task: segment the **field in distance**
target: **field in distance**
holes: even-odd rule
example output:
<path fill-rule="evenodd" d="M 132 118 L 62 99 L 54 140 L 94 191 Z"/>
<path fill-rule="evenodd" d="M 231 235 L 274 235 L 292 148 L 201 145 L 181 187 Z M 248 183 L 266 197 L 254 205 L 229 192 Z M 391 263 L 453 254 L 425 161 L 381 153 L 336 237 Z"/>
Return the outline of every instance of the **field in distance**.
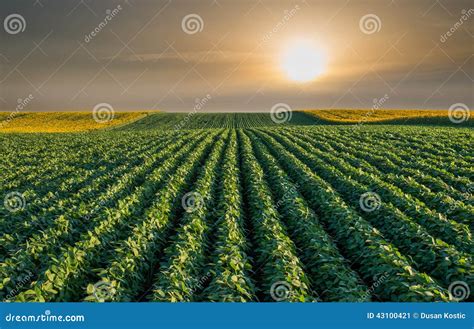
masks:
<path fill-rule="evenodd" d="M 91 112 L 55 112 L 47 113 L 41 112 L 15 113 L 0 112 L 0 132 L 19 133 L 42 132 L 46 133 L 77 132 L 104 129 L 136 130 L 163 129 L 191 129 L 214 128 L 243 128 L 272 126 L 291 125 L 303 126 L 307 125 L 356 124 L 389 124 L 454 125 L 449 119 L 447 111 L 437 110 L 379 110 L 375 111 L 365 110 L 314 110 L 310 111 L 295 111 L 273 116 L 269 113 L 176 113 L 154 112 L 116 112 L 111 120 L 95 120 Z M 455 126 L 473 126 L 472 121 L 467 121 Z"/>
<path fill-rule="evenodd" d="M 348 109 L 326 110 L 322 109 L 320 110 L 306 110 L 303 112 L 313 115 L 322 120 L 337 123 L 348 123 L 369 122 L 389 122 L 394 120 L 397 122 L 404 122 L 401 120 L 406 119 L 407 122 L 411 122 L 411 119 L 421 119 L 419 123 L 422 123 L 424 119 L 427 123 L 432 121 L 425 119 L 448 119 L 448 110 L 360 110 Z"/>
<path fill-rule="evenodd" d="M 92 112 L 34 112 L 16 113 L 0 112 L 0 132 L 13 133 L 55 133 L 74 132 L 89 131 L 114 127 L 129 123 L 142 118 L 146 115 L 146 112 L 118 112 L 114 114 L 113 120 L 107 120 L 106 116 L 102 123 L 99 116 L 95 121 Z"/>

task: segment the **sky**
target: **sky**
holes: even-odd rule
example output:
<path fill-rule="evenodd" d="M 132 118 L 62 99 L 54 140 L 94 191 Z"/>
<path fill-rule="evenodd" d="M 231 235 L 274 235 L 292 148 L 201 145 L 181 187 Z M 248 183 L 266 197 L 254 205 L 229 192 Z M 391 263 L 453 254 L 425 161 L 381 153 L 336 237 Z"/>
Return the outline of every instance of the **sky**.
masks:
<path fill-rule="evenodd" d="M 371 1 L 341 0 L 321 1 L 317 0 L 293 1 L 267 0 L 180 0 L 168 1 L 134 0 L 123 1 L 101 0 L 1 0 L 0 8 L 0 110 L 12 111 L 26 98 L 32 99 L 25 108 L 30 111 L 87 111 L 100 103 L 108 103 L 116 110 L 136 110 L 193 111 L 203 99 L 207 100 L 201 111 L 267 112 L 277 103 L 287 104 L 293 109 L 352 108 L 370 108 L 377 104 L 382 108 L 426 109 L 446 109 L 455 103 L 463 103 L 472 108 L 474 101 L 473 85 L 474 15 L 472 0 L 375 0 Z M 301 42 L 311 44 L 311 51 L 289 59 L 294 61 L 288 69 L 282 59 Z M 319 75 L 305 82 L 290 79 L 291 69 L 311 73 L 316 66 L 320 68 Z"/>

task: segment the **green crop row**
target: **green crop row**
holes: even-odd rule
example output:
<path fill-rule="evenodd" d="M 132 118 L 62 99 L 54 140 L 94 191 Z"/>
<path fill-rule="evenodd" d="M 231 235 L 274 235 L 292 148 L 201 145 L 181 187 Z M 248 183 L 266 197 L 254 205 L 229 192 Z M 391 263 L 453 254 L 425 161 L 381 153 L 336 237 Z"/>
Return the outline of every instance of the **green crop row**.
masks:
<path fill-rule="evenodd" d="M 184 195 L 183 203 L 187 208 L 179 222 L 180 226 L 176 234 L 171 238 L 170 245 L 164 252 L 164 261 L 160 266 L 160 270 L 155 279 L 151 299 L 155 301 L 193 301 L 199 288 L 198 283 L 202 277 L 206 275 L 204 271 L 209 232 L 211 228 L 210 220 L 213 216 L 212 210 L 216 204 L 213 196 L 216 188 L 218 175 L 220 168 L 222 155 L 228 134 L 228 130 L 216 143 L 200 171 L 199 176 L 192 188 L 192 194 Z"/>
<path fill-rule="evenodd" d="M 214 242 L 211 263 L 207 265 L 206 273 L 210 275 L 209 285 L 203 292 L 203 299 L 213 301 L 227 301 L 242 302 L 255 300 L 255 286 L 250 276 L 252 259 L 248 256 L 249 244 L 245 235 L 243 201 L 238 159 L 237 136 L 233 130 L 225 154 L 221 172 L 222 178 L 218 192 L 218 203 L 215 215 L 217 219 L 216 226 L 216 237 Z"/>
<path fill-rule="evenodd" d="M 239 130 L 239 142 L 241 146 L 240 154 L 244 179 L 244 192 L 247 196 L 248 202 L 248 212 L 255 241 L 256 265 L 262 278 L 262 293 L 267 301 L 276 300 L 272 294 L 278 285 L 286 288 L 283 296 L 276 295 L 278 299 L 284 297 L 284 301 L 308 301 L 317 299 L 316 294 L 311 291 L 308 278 L 299 259 L 296 255 L 296 248 L 293 242 L 289 237 L 280 219 L 280 215 L 275 206 L 275 201 L 272 197 L 271 192 L 264 178 L 264 173 L 252 150 L 249 137 Z"/>
<path fill-rule="evenodd" d="M 29 290 L 19 294 L 16 300 L 68 300 L 79 296 L 85 293 L 86 278 L 84 274 L 91 270 L 91 264 L 97 263 L 100 258 L 108 260 L 113 250 L 113 243 L 124 238 L 131 233 L 128 229 L 144 211 L 153 200 L 152 196 L 156 194 L 157 189 L 164 184 L 166 176 L 172 174 L 174 169 L 189 151 L 193 147 L 193 143 L 189 143 L 176 154 L 172 143 L 162 156 L 171 156 L 164 166 L 155 167 L 149 176 L 132 189 L 131 193 L 119 201 L 117 206 L 109 210 L 105 209 L 95 220 L 98 224 L 80 235 L 80 240 L 71 245 L 66 245 L 56 257 L 52 258 L 47 268 L 41 275 L 37 281 L 33 281 Z M 198 145 L 200 141 L 199 139 L 193 142 Z"/>
<path fill-rule="evenodd" d="M 335 190 L 366 219 L 405 254 L 411 256 L 419 269 L 431 275 L 447 286 L 455 280 L 461 280 L 470 283 L 473 278 L 469 278 L 469 273 L 474 273 L 474 269 L 471 257 L 458 251 L 454 247 L 432 237 L 425 229 L 405 215 L 388 201 L 382 201 L 376 211 L 366 212 L 360 208 L 359 203 L 360 196 L 371 189 L 370 188 L 350 178 L 328 163 L 321 160 L 324 155 L 314 148 L 310 148 L 304 144 L 306 148 L 301 147 L 287 138 L 282 136 L 275 137 L 282 145 L 295 154 L 301 155 L 305 163 L 322 178 L 330 182 Z"/>
<path fill-rule="evenodd" d="M 358 272 L 362 275 L 362 279 L 369 284 L 375 295 L 382 300 L 401 301 L 431 301 L 436 300 L 440 301 L 449 299 L 447 291 L 437 284 L 432 278 L 425 274 L 417 272 L 410 264 L 407 258 L 402 255 L 393 245 L 385 241 L 381 233 L 349 207 L 327 182 L 322 179 L 290 152 L 267 136 L 259 134 L 287 173 L 301 186 L 302 193 L 327 227 L 331 234 L 339 242 L 339 246 L 346 257 L 358 266 Z"/>
<path fill-rule="evenodd" d="M 290 179 L 264 147 L 254 137 L 253 143 L 256 154 L 263 166 L 267 179 L 270 183 L 275 196 L 277 208 L 284 216 L 286 225 L 292 233 L 292 237 L 301 253 L 300 257 L 306 267 L 306 271 L 310 274 L 310 279 L 313 285 L 323 299 L 329 301 L 369 301 L 371 296 L 359 276 L 349 266 L 322 226 L 319 219 L 298 191 L 298 185 L 293 184 Z"/>
<path fill-rule="evenodd" d="M 129 125 L 109 131 L 63 134 L 1 134 L 0 183 L 0 299 L 11 301 L 187 301 L 236 302 L 277 301 L 300 302 L 335 301 L 453 301 L 452 283 L 461 281 L 472 289 L 474 284 L 474 213 L 472 131 L 466 128 L 381 125 L 305 126 L 307 117 L 294 113 L 291 123 L 275 124 L 270 114 L 194 114 L 150 115 Z M 367 193 L 375 195 L 371 210 L 360 202 Z"/>

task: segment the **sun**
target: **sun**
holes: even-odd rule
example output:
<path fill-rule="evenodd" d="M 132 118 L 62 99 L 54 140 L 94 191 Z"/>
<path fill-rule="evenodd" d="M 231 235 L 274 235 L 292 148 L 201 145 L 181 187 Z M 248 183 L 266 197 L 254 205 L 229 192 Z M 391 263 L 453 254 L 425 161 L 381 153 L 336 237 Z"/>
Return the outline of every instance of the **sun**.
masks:
<path fill-rule="evenodd" d="M 299 40 L 287 45 L 283 51 L 280 60 L 280 64 L 281 68 L 289 79 L 299 82 L 308 82 L 314 80 L 326 71 L 326 55 L 324 51 L 316 46 L 313 42 L 306 40 Z"/>

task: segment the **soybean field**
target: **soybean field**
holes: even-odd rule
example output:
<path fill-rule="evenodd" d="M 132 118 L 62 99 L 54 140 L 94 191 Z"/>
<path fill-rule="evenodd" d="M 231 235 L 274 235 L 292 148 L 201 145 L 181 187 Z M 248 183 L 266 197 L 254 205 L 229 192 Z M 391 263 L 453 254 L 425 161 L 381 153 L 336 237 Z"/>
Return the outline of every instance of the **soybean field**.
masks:
<path fill-rule="evenodd" d="M 280 124 L 263 115 L 151 115 L 113 129 L 68 133 L 0 133 L 0 191 L 0 299 L 7 301 L 173 302 L 186 301 L 238 302 L 281 302 L 458 301 L 472 300 L 469 294 L 474 285 L 473 244 L 474 220 L 474 131 L 467 127 L 423 125 L 318 125 L 308 114 L 294 114 L 291 123 Z"/>

